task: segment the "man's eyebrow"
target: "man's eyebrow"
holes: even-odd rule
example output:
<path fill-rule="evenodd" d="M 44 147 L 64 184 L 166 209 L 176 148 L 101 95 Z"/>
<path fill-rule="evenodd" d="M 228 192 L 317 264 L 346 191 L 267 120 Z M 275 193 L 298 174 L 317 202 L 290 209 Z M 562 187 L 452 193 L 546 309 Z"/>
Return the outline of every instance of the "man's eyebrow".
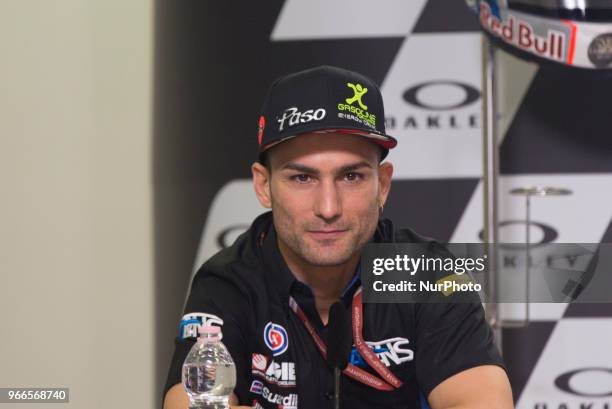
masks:
<path fill-rule="evenodd" d="M 285 169 L 294 170 L 302 173 L 315 175 L 319 175 L 320 171 L 317 169 L 297 163 L 290 162 L 286 164 L 282 167 L 283 171 Z M 370 163 L 363 161 L 347 165 L 340 168 L 335 172 L 338 174 L 342 174 L 354 171 L 358 169 L 366 167 L 372 169 L 372 165 Z"/>
<path fill-rule="evenodd" d="M 351 172 L 364 167 L 372 169 L 372 165 L 367 162 L 364 161 L 344 166 L 339 169 L 338 173 L 341 174 Z"/>
<path fill-rule="evenodd" d="M 288 170 L 293 170 L 307 174 L 319 175 L 319 170 L 297 163 L 290 162 L 282 166 L 281 170 L 290 169 Z"/>

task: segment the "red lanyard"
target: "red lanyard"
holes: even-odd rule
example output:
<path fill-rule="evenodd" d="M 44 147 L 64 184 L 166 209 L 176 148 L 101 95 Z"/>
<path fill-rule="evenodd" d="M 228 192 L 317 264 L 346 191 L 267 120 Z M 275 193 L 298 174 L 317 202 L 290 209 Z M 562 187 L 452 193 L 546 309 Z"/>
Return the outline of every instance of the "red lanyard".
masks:
<path fill-rule="evenodd" d="M 360 382 L 372 387 L 380 390 L 391 391 L 395 388 L 400 388 L 402 383 L 380 360 L 372 350 L 367 345 L 362 336 L 363 317 L 362 291 L 360 287 L 353 297 L 352 306 L 352 328 L 354 344 L 360 354 L 364 359 L 382 378 L 382 379 L 356 366 L 349 364 L 343 371 L 344 374 Z M 293 297 L 289 296 L 289 305 L 299 318 L 312 338 L 318 350 L 325 359 L 327 355 L 326 349 L 326 345 L 316 332 L 315 328 Z"/>

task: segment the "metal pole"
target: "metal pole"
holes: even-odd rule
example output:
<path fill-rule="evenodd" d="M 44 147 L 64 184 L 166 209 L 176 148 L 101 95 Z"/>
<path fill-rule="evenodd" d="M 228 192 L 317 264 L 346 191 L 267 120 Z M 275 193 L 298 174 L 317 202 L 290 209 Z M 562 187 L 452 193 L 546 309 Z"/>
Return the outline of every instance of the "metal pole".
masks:
<path fill-rule="evenodd" d="M 494 331 L 494 337 L 498 348 L 502 352 L 502 341 L 501 320 L 499 315 L 498 294 L 498 277 L 499 271 L 498 256 L 495 244 L 498 243 L 498 193 L 497 184 L 499 176 L 499 151 L 497 133 L 497 97 L 495 88 L 496 80 L 496 58 L 495 49 L 486 36 L 482 34 L 482 79 L 483 101 L 482 105 L 483 127 L 482 138 L 483 152 L 483 241 L 487 250 L 489 273 L 486 278 L 487 282 L 485 283 L 491 302 L 486 305 L 487 318 Z"/>
<path fill-rule="evenodd" d="M 525 306 L 525 326 L 529 324 L 530 318 L 530 266 L 531 262 L 530 253 L 530 226 L 531 222 L 530 213 L 530 204 L 531 194 L 527 194 L 526 199 L 526 277 L 525 281 L 526 285 Z"/>

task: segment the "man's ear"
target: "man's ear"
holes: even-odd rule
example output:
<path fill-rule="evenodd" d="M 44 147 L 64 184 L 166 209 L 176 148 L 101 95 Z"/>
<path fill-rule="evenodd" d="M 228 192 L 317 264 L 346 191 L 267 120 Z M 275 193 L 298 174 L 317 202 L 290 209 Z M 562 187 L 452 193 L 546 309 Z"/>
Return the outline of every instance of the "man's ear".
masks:
<path fill-rule="evenodd" d="M 382 206 L 384 205 L 387 199 L 390 190 L 392 177 L 393 173 L 393 164 L 389 162 L 385 162 L 379 165 L 378 175 L 379 179 L 379 205 Z"/>
<path fill-rule="evenodd" d="M 253 186 L 257 197 L 261 205 L 266 208 L 270 209 L 272 206 L 271 194 L 270 189 L 270 174 L 267 168 L 258 162 L 254 162 L 251 168 L 252 174 Z"/>

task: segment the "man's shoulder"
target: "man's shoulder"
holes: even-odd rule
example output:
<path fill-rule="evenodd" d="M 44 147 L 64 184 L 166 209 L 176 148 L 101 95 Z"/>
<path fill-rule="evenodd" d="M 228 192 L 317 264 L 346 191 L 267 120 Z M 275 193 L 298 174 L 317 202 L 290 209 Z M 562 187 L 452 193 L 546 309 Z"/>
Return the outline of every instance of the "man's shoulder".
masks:
<path fill-rule="evenodd" d="M 258 223 L 258 218 L 248 230 L 243 233 L 235 240 L 233 244 L 220 250 L 212 256 L 200 266 L 194 277 L 194 284 L 205 279 L 207 283 L 220 281 L 237 285 L 240 287 L 249 287 L 257 284 L 263 271 L 261 267 L 262 263 L 260 251 L 259 252 L 257 242 L 260 232 L 260 223 Z"/>
<path fill-rule="evenodd" d="M 409 227 L 403 227 L 399 228 L 395 227 L 392 221 L 388 219 L 382 219 L 379 223 L 379 230 L 381 233 L 382 238 L 379 242 L 388 243 L 412 243 L 426 246 L 429 250 L 441 252 L 447 252 L 446 247 L 441 242 L 434 238 L 423 235 L 417 232 L 413 229 Z"/>

